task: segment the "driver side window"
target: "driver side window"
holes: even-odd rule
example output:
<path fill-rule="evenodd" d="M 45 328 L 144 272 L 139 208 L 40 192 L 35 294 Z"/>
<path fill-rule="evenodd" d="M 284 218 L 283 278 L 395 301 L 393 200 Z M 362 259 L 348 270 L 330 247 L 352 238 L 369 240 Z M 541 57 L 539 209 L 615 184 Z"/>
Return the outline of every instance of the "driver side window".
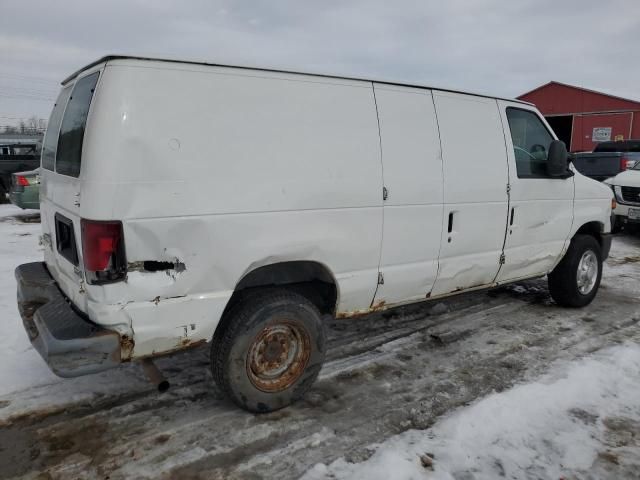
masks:
<path fill-rule="evenodd" d="M 527 110 L 509 107 L 506 111 L 514 149 L 514 153 L 518 178 L 543 178 L 548 177 L 547 168 L 547 154 L 549 146 L 553 138 L 540 119 L 535 113 Z"/>

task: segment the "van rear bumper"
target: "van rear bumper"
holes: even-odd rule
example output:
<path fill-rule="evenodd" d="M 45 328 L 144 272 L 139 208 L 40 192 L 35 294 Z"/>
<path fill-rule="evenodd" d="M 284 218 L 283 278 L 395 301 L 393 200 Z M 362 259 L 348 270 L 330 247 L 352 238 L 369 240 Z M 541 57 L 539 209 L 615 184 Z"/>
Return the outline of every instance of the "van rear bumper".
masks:
<path fill-rule="evenodd" d="M 121 362 L 120 335 L 115 331 L 106 329 L 87 320 L 75 310 L 61 292 L 43 262 L 35 262 L 19 265 L 16 270 L 18 308 L 26 331 L 32 344 L 55 374 L 61 377 L 74 377 L 97 372 L 118 366 Z"/>

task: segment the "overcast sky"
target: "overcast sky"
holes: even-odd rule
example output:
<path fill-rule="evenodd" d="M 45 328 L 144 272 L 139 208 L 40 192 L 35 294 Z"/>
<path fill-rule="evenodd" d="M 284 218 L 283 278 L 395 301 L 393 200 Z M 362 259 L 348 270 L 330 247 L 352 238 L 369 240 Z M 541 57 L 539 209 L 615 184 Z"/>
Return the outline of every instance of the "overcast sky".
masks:
<path fill-rule="evenodd" d="M 47 118 L 62 78 L 98 57 L 113 53 L 190 59 L 218 63 L 245 64 L 398 80 L 513 97 L 551 80 L 606 89 L 640 99 L 640 0 L 452 0 L 439 2 L 423 0 L 324 0 L 315 2 L 299 0 L 108 0 L 0 0 L 0 125 L 16 122 L 19 118 L 36 115 Z"/>

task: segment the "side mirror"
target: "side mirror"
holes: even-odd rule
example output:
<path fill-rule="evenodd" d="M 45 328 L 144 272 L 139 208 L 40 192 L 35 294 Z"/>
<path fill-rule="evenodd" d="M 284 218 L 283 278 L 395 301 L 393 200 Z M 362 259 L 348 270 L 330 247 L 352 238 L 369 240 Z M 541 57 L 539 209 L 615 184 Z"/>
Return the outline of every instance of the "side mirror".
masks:
<path fill-rule="evenodd" d="M 555 140 L 550 143 L 547 159 L 547 172 L 551 178 L 568 178 L 574 173 L 569 170 L 569 155 L 563 141 Z"/>

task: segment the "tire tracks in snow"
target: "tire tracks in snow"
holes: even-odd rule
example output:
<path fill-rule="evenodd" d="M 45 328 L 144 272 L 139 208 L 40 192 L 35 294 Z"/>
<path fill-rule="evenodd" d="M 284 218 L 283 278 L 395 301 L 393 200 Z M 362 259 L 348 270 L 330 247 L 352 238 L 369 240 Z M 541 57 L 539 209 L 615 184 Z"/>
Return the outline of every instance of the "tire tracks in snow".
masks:
<path fill-rule="evenodd" d="M 470 293 L 444 302 L 447 312 L 435 314 L 433 304 L 406 307 L 362 318 L 329 322 L 329 354 L 319 380 L 302 401 L 292 407 L 266 415 L 252 415 L 237 409 L 216 389 L 207 370 L 206 349 L 161 361 L 175 386 L 161 396 L 142 380 L 123 392 L 83 398 L 48 409 L 28 411 L 8 419 L 0 429 L 0 470 L 6 478 L 184 478 L 293 478 L 318 462 L 328 463 L 339 456 L 358 462 L 372 454 L 367 446 L 411 428 L 427 429 L 438 417 L 490 393 L 537 377 L 555 360 L 573 359 L 622 341 L 640 341 L 640 307 L 634 287 L 640 279 L 640 269 L 623 271 L 629 282 L 617 282 L 620 266 L 613 263 L 605 272 L 604 287 L 589 308 L 565 311 L 549 301 L 545 280 L 533 280 L 490 292 Z M 131 367 L 121 375 L 131 375 Z"/>

